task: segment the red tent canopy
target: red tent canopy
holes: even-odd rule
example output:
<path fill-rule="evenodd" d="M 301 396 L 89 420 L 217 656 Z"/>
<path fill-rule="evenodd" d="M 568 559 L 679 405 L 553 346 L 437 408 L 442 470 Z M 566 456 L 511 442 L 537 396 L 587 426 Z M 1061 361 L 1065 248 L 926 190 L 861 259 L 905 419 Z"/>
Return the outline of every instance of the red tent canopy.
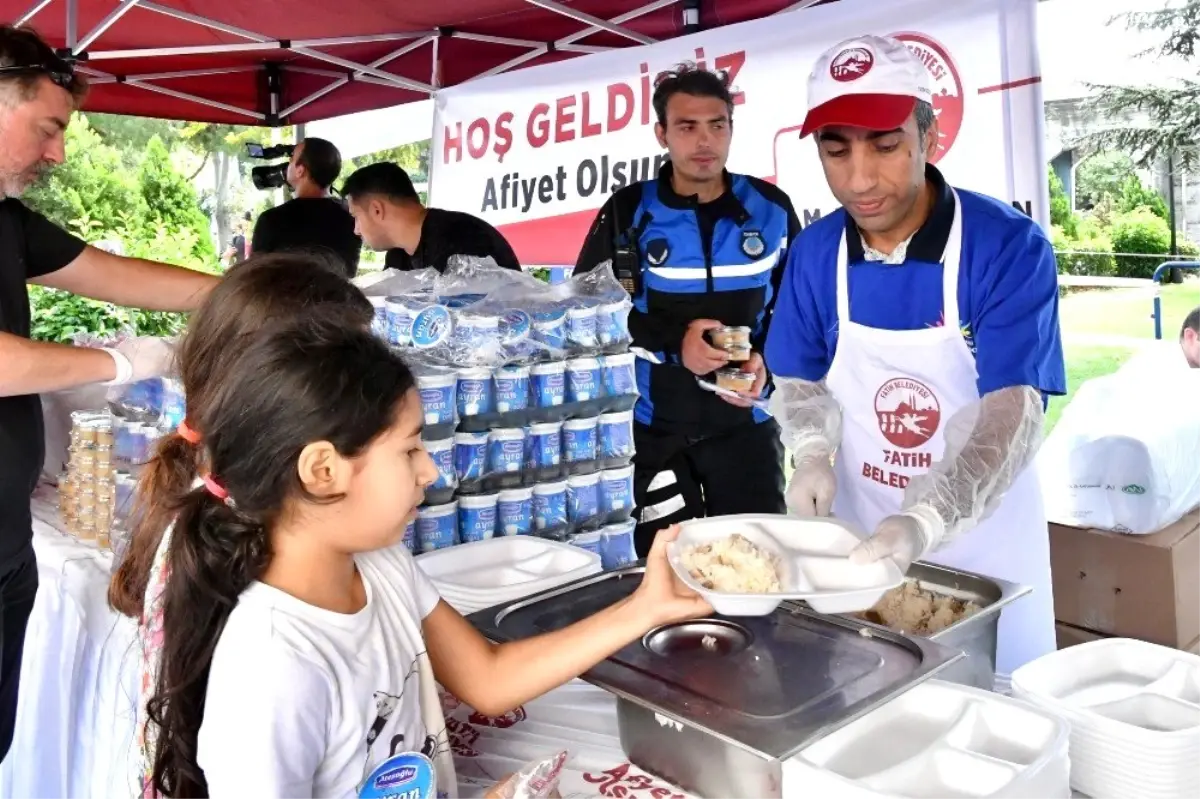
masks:
<path fill-rule="evenodd" d="M 258 125 L 298 123 L 424 99 L 437 89 L 515 68 L 545 64 L 591 52 L 638 45 L 831 0 L 310 0 L 0 0 L 0 19 L 33 26 L 54 45 L 74 52 L 94 87 L 85 105 L 86 110 L 211 122 Z"/>

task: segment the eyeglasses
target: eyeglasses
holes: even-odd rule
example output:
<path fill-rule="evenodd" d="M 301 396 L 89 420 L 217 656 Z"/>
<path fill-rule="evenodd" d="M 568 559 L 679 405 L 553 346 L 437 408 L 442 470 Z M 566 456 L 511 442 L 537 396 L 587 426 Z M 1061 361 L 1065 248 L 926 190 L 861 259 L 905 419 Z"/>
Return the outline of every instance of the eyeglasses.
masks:
<path fill-rule="evenodd" d="M 65 60 L 57 57 L 53 57 L 39 64 L 0 66 L 0 76 L 16 74 L 42 74 L 49 78 L 56 85 L 68 91 L 72 90 L 76 78 L 73 65 Z"/>

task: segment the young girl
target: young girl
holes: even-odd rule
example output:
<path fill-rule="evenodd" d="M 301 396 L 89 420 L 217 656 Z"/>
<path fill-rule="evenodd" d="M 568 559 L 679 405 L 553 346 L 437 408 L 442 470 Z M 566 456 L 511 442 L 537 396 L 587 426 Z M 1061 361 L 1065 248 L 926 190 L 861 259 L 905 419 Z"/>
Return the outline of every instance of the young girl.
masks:
<path fill-rule="evenodd" d="M 219 385 L 219 378 L 232 353 L 237 351 L 268 322 L 317 315 L 363 330 L 369 326 L 374 312 L 364 295 L 335 269 L 319 258 L 295 254 L 259 256 L 231 270 L 192 317 L 180 353 L 181 377 L 191 413 L 204 412 Z M 168 571 L 166 559 L 172 524 L 185 496 L 196 481 L 200 452 L 194 432 L 186 422 L 179 433 L 165 437 L 142 477 L 136 511 L 137 522 L 128 551 L 110 583 L 109 602 L 117 611 L 139 620 L 139 653 L 141 658 L 133 778 L 142 795 L 153 798 L 152 769 L 157 728 L 146 707 L 158 681 L 162 636 L 162 592 Z"/>
<path fill-rule="evenodd" d="M 497 716 L 571 679 L 656 626 L 709 613 L 711 608 L 676 581 L 664 554 L 669 532 L 656 541 L 641 585 L 631 597 L 567 629 L 511 644 L 493 646 L 442 600 L 399 541 L 437 471 L 420 441 L 422 414 L 412 375 L 399 357 L 368 333 L 319 320 L 262 331 L 230 359 L 204 414 L 188 418 L 202 438 L 205 466 L 201 486 L 184 497 L 169 547 L 161 676 L 151 707 L 161 725 L 154 761 L 154 786 L 170 796 L 353 797 L 362 792 L 374 770 L 397 755 L 410 765 L 430 756 L 442 796 L 456 791 L 434 680 L 482 713 Z"/>

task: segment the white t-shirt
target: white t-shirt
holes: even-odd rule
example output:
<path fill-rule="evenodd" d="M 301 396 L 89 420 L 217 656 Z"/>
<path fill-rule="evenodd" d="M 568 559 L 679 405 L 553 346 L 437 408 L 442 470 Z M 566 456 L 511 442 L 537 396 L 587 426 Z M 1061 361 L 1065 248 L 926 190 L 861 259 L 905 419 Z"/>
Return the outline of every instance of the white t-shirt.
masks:
<path fill-rule="evenodd" d="M 439 594 L 402 545 L 356 557 L 367 595 L 366 608 L 350 616 L 316 608 L 263 583 L 252 584 L 241 596 L 215 648 L 198 742 L 198 758 L 212 797 L 354 797 L 372 771 L 388 757 L 405 752 L 423 752 L 433 759 L 444 729 L 428 729 L 421 711 L 420 660 L 425 651 L 419 624 L 438 604 Z"/>

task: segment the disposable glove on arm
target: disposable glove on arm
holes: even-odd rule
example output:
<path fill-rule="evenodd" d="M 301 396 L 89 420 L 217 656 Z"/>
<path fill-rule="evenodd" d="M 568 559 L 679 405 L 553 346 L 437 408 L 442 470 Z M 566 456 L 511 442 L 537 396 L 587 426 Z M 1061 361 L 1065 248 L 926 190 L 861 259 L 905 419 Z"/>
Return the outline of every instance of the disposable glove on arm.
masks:
<path fill-rule="evenodd" d="M 789 512 L 798 517 L 828 516 L 836 491 L 836 480 L 831 463 L 831 455 L 842 440 L 842 416 L 840 407 L 823 383 L 790 378 L 775 377 L 775 390 L 770 399 L 770 412 L 780 425 L 783 444 L 792 455 L 796 470 L 787 489 L 786 501 Z"/>
<path fill-rule="evenodd" d="M 944 455 L 927 473 L 913 478 L 905 489 L 900 513 L 883 519 L 871 538 L 856 547 L 851 558 L 858 563 L 870 562 L 892 556 L 903 570 L 932 550 L 945 545 L 983 521 L 993 512 L 1018 476 L 1033 459 L 1042 441 L 1044 416 L 1041 393 L 1031 386 L 1016 386 L 992 392 L 955 414 L 946 425 Z"/>

